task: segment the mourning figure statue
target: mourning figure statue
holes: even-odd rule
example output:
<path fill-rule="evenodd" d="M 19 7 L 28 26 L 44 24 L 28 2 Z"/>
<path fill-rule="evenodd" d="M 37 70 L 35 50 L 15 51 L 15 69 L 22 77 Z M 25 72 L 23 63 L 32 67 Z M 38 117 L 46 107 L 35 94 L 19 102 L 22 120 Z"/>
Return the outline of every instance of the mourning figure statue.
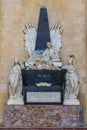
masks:
<path fill-rule="evenodd" d="M 21 70 L 21 66 L 18 60 L 18 58 L 15 58 L 14 64 L 11 69 L 9 79 L 9 92 L 10 96 L 9 97 L 8 104 L 13 103 L 12 99 L 13 101 L 14 99 L 14 104 L 17 104 L 15 103 L 20 104 L 22 104 L 19 102 L 22 102 L 22 81 Z"/>
<path fill-rule="evenodd" d="M 74 64 L 75 62 L 75 56 L 74 55 L 70 55 L 68 62 L 69 63 L 65 66 L 64 67 L 66 70 L 67 68 L 66 81 L 65 95 L 65 98 L 70 99 L 77 99 L 78 94 L 79 90 L 79 78 L 78 78 Z"/>
<path fill-rule="evenodd" d="M 58 62 L 60 60 L 59 57 L 58 53 L 57 52 L 55 47 L 53 47 L 52 43 L 48 42 L 47 43 L 47 47 L 42 56 L 43 56 L 45 61 L 53 61 L 55 58 Z"/>

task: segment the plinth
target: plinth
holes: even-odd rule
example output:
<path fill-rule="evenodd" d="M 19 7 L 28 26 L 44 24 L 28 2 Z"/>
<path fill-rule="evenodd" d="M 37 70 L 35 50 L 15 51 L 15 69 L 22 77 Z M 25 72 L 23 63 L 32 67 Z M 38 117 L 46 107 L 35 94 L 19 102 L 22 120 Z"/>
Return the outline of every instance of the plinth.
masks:
<path fill-rule="evenodd" d="M 82 118 L 83 120 L 82 111 L 82 107 L 80 105 L 76 106 L 71 106 L 55 105 L 25 105 L 21 106 L 17 105 L 9 105 L 5 107 L 4 116 L 5 127 L 24 127 L 22 128 L 27 127 L 35 128 L 44 127 L 42 128 L 47 127 L 51 127 L 49 128 L 54 127 L 78 127 L 82 125 Z"/>

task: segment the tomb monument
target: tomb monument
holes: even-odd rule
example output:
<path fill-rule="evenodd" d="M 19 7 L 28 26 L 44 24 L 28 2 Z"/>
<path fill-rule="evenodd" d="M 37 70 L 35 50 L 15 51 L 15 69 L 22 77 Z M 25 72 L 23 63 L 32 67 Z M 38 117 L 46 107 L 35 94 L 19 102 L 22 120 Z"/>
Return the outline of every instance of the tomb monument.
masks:
<path fill-rule="evenodd" d="M 32 128 L 41 127 L 73 127 L 82 126 L 83 121 L 82 118 L 83 117 L 82 112 L 82 108 L 78 99 L 79 87 L 79 79 L 75 69 L 74 63 L 75 57 L 74 55 L 70 55 L 69 58 L 68 64 L 64 65 L 62 63 L 62 58 L 60 54 L 60 53 L 62 46 L 63 40 L 62 38 L 63 30 L 61 25 L 55 25 L 50 28 L 52 29 L 49 29 L 49 25 L 48 18 L 47 9 L 43 7 L 40 10 L 39 20 L 38 25 L 38 29 L 36 29 L 31 23 L 26 25 L 25 26 L 24 33 L 25 49 L 28 53 L 29 56 L 28 59 L 21 62 L 16 58 L 15 57 L 14 64 L 11 69 L 11 72 L 9 78 L 9 98 L 7 102 L 7 106 L 5 108 L 4 116 L 5 126 L 8 127 L 34 127 Z"/>

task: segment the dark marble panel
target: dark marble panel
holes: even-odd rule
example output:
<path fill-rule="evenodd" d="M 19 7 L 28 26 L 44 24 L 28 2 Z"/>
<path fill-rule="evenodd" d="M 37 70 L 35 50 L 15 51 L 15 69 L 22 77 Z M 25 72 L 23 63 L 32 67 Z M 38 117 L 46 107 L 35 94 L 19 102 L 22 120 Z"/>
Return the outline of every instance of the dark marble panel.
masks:
<path fill-rule="evenodd" d="M 41 8 L 40 11 L 39 20 L 38 25 L 37 36 L 36 41 L 36 45 L 35 50 L 45 50 L 46 48 L 46 43 L 49 42 L 50 42 L 50 38 L 49 27 L 48 17 L 47 13 L 47 9 L 45 8 Z"/>

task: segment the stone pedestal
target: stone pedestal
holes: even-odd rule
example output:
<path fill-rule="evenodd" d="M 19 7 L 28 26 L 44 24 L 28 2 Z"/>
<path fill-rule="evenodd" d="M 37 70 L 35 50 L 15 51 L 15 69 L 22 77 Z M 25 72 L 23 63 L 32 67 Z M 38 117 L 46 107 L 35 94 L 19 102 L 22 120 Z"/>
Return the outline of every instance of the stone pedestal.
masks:
<path fill-rule="evenodd" d="M 23 97 L 19 97 L 21 98 L 9 98 L 7 102 L 7 105 L 24 105 Z"/>
<path fill-rule="evenodd" d="M 22 106 L 16 105 L 9 105 L 5 107 L 4 116 L 5 127 L 33 127 L 31 128 L 40 127 L 51 127 L 49 128 L 54 127 L 78 127 L 82 125 L 82 107 L 80 106 L 70 106 L 54 105 L 26 105 Z"/>
<path fill-rule="evenodd" d="M 64 99 L 64 100 L 63 104 L 66 105 L 80 105 L 80 101 L 77 99 Z"/>

